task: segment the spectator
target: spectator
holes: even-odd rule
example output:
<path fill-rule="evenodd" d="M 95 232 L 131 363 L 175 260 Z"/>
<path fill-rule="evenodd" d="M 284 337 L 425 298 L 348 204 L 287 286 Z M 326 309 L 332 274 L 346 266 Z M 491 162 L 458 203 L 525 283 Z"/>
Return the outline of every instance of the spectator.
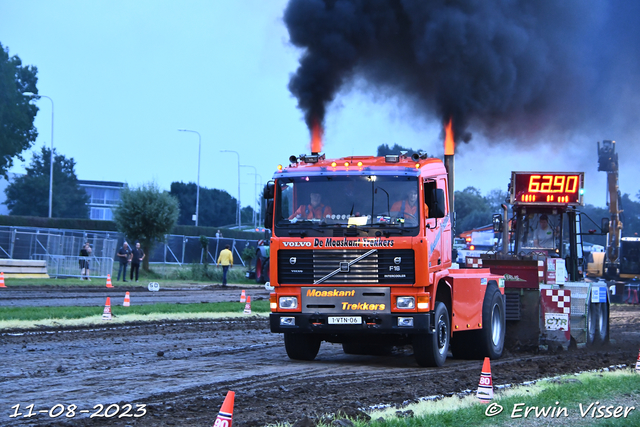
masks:
<path fill-rule="evenodd" d="M 233 266 L 233 255 L 228 244 L 224 247 L 226 248 L 221 251 L 217 262 L 218 266 L 222 266 L 223 270 L 222 286 L 225 287 L 227 286 L 227 275 L 229 268 Z"/>
<path fill-rule="evenodd" d="M 123 273 L 123 282 L 127 282 L 126 277 L 126 271 L 128 263 L 131 261 L 131 251 L 129 247 L 127 242 L 124 242 L 122 247 L 118 251 L 117 255 L 119 258 L 119 269 L 117 279 L 119 282 L 121 273 Z"/>
<path fill-rule="evenodd" d="M 217 230 L 216 235 L 216 239 L 219 239 L 223 237 L 222 234 L 220 230 Z"/>
<path fill-rule="evenodd" d="M 86 280 L 90 281 L 90 262 L 89 257 L 92 252 L 89 242 L 86 242 L 82 248 L 80 252 L 80 256 L 79 263 L 81 271 L 81 280 Z"/>
<path fill-rule="evenodd" d="M 144 260 L 145 254 L 141 248 L 141 244 L 138 242 L 136 242 L 136 246 L 132 250 L 131 263 L 130 280 L 133 281 L 134 279 L 134 270 L 135 272 L 135 282 L 138 282 L 138 278 L 140 263 Z"/>

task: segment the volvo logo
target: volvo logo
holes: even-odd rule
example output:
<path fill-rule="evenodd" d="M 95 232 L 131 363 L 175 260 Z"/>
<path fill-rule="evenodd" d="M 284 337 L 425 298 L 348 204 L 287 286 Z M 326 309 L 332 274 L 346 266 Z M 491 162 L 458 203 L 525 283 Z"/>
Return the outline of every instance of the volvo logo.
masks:
<path fill-rule="evenodd" d="M 291 257 L 289 260 L 290 264 L 292 265 L 296 264 L 297 260 L 297 258 L 295 257 Z"/>
<path fill-rule="evenodd" d="M 395 257 L 394 260 L 394 262 L 396 265 L 401 264 L 402 258 L 400 257 Z"/>

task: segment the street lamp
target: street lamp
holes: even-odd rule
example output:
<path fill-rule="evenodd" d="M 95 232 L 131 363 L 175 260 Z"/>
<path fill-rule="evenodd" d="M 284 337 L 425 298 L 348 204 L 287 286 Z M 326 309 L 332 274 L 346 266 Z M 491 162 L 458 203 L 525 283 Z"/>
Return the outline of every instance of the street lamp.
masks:
<path fill-rule="evenodd" d="M 221 150 L 221 152 L 231 152 L 236 154 L 238 158 L 238 191 L 237 210 L 237 214 L 238 228 L 242 227 L 241 226 L 241 215 L 240 182 L 240 157 L 238 152 L 233 150 Z"/>
<path fill-rule="evenodd" d="M 200 187 L 199 183 L 200 173 L 200 165 L 201 143 L 201 135 L 197 131 L 185 129 L 178 129 L 178 131 L 185 132 L 190 132 L 198 134 L 199 140 L 198 163 L 197 187 L 196 208 L 196 217 L 195 224 L 197 228 L 199 221 L 199 191 Z"/>
<path fill-rule="evenodd" d="M 42 97 L 46 98 L 50 100 L 52 105 L 51 131 L 51 141 L 50 164 L 50 173 L 49 194 L 49 198 L 48 217 L 51 218 L 52 216 L 52 194 L 53 172 L 53 163 L 54 159 L 53 150 L 54 121 L 54 104 L 53 99 L 49 97 L 44 95 L 36 94 L 32 92 L 25 92 L 21 95 L 32 97 Z"/>
<path fill-rule="evenodd" d="M 257 170 L 254 166 L 248 165 L 239 165 L 242 167 L 246 167 L 253 168 L 254 172 L 254 201 L 253 218 L 254 230 L 256 227 L 256 213 L 255 206 L 257 198 L 256 186 L 257 184 Z"/>
<path fill-rule="evenodd" d="M 262 194 L 260 198 L 259 197 L 260 202 L 257 213 L 257 224 L 260 224 L 261 224 L 262 218 L 261 219 L 262 203 L 263 199 Z M 259 179 L 256 183 L 256 188 L 260 187 L 262 182 L 262 178 L 260 174 L 254 173 L 255 174 L 250 174 L 255 176 Z M 256 227 L 257 229 L 257 225 L 256 224 Z M 257 204 L 257 199 L 256 202 Z"/>

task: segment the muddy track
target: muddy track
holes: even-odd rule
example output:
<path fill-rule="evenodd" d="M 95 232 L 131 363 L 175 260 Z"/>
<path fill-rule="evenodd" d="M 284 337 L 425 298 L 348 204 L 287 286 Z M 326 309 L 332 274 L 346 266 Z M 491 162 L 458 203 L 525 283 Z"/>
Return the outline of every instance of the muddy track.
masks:
<path fill-rule="evenodd" d="M 340 345 L 323 344 L 316 360 L 312 362 L 291 361 L 287 358 L 281 335 L 270 334 L 266 318 L 250 317 L 241 319 L 124 326 L 108 326 L 88 329 L 50 330 L 26 333 L 0 334 L 0 387 L 3 397 L 0 407 L 0 425 L 157 426 L 212 426 L 226 392 L 233 389 L 236 393 L 234 426 L 258 426 L 285 421 L 294 422 L 305 415 L 314 416 L 335 412 L 342 407 L 359 408 L 382 404 L 400 405 L 427 396 L 454 393 L 476 389 L 482 362 L 448 359 L 445 367 L 434 369 L 418 368 L 409 347 L 397 349 L 392 355 L 383 357 L 345 355 Z M 511 384 L 555 375 L 635 362 L 640 342 L 640 307 L 614 306 L 611 315 L 611 335 L 616 342 L 602 349 L 581 349 L 556 353 L 506 353 L 503 358 L 492 363 L 494 384 Z M 45 413 L 29 418 L 10 418 L 17 403 L 25 414 L 25 405 L 34 404 L 34 411 L 50 409 L 56 405 L 77 405 L 77 410 L 90 410 L 89 414 L 76 414 L 71 418 L 52 418 Z M 121 411 L 112 418 L 88 418 L 97 404 L 123 408 L 127 404 L 146 404 L 147 413 L 141 418 L 117 418 Z"/>

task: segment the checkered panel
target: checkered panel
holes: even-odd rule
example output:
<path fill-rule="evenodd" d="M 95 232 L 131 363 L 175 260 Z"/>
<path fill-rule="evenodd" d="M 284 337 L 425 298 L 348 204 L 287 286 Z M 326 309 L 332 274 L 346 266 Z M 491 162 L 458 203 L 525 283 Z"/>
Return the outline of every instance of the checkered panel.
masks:
<path fill-rule="evenodd" d="M 544 291 L 547 297 L 551 297 L 551 301 L 556 305 L 560 312 L 566 313 L 570 314 L 571 306 L 571 299 L 569 290 L 566 291 L 562 289 L 548 289 Z"/>

